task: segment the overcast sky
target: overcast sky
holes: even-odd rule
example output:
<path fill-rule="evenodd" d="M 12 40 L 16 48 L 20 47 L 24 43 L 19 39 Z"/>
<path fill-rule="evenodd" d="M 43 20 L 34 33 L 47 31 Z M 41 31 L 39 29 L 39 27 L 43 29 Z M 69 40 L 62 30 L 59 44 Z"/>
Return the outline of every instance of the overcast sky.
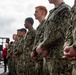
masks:
<path fill-rule="evenodd" d="M 33 17 L 35 21 L 34 26 L 35 29 L 38 25 L 38 21 L 36 20 L 35 19 L 34 15 L 33 15 L 35 10 L 35 6 L 40 5 L 45 5 L 47 7 L 48 11 L 53 8 L 53 5 L 51 4 L 49 4 L 48 0 L 0 0 L 0 37 L 9 37 L 12 41 L 12 34 L 16 33 L 16 30 L 20 28 L 23 28 L 24 26 L 24 22 L 25 18 L 29 17 Z M 70 5 L 71 6 L 73 6 L 74 2 L 74 0 L 64 0 L 65 2 L 66 3 Z"/>

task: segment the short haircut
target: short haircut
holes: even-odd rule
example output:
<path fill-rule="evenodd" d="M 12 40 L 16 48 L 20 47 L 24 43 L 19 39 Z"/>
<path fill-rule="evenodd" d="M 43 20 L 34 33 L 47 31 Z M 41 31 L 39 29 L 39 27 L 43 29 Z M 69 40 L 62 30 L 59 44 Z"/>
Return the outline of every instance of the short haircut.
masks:
<path fill-rule="evenodd" d="M 45 6 L 39 5 L 41 6 L 37 6 L 34 8 L 39 8 L 41 10 L 45 11 L 45 16 L 47 13 L 47 8 Z"/>
<path fill-rule="evenodd" d="M 17 29 L 17 32 L 21 30 L 19 29 Z"/>
<path fill-rule="evenodd" d="M 24 28 L 20 28 L 22 29 L 19 29 L 19 31 L 27 33 L 26 32 L 28 31 Z"/>
<path fill-rule="evenodd" d="M 29 17 L 24 20 L 27 21 L 32 25 L 33 25 L 34 21 L 32 17 Z"/>

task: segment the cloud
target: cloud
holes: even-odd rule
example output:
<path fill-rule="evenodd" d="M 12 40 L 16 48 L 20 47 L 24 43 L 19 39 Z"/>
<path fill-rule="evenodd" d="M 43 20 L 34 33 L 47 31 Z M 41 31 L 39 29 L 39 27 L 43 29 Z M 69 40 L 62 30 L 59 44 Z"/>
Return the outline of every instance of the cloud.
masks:
<path fill-rule="evenodd" d="M 15 18 L 4 18 L 0 17 L 0 29 L 2 26 L 5 27 L 8 25 L 8 26 L 15 21 Z"/>
<path fill-rule="evenodd" d="M 33 15 L 35 10 L 35 6 L 41 5 L 45 5 L 47 7 L 48 11 L 54 7 L 52 4 L 49 4 L 48 0 L 0 0 L 0 37 L 6 37 L 6 36 L 11 38 L 12 40 L 12 37 L 11 37 L 13 33 L 16 33 L 16 31 L 19 27 L 20 28 L 24 27 L 24 22 L 25 18 L 30 16 L 34 18 L 35 22 L 34 24 L 34 28 L 36 28 L 38 26 L 39 22 L 36 20 L 35 19 L 34 15 Z M 66 3 L 70 5 L 71 6 L 73 6 L 74 2 L 74 0 L 64 0 L 65 2 Z"/>

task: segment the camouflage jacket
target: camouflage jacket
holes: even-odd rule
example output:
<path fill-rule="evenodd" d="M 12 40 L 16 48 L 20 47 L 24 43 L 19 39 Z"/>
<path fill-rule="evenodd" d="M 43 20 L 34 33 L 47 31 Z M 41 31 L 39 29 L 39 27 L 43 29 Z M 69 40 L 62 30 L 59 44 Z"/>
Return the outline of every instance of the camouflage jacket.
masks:
<path fill-rule="evenodd" d="M 33 28 L 29 30 L 26 35 L 24 41 L 24 54 L 26 54 L 30 52 L 32 50 L 33 46 L 36 33 L 36 32 Z"/>
<path fill-rule="evenodd" d="M 72 8 L 71 9 L 71 25 L 70 25 L 68 30 L 67 33 L 66 37 L 65 46 L 69 45 L 73 45 L 75 49 L 76 47 L 76 0 L 75 1 L 75 2 Z"/>
<path fill-rule="evenodd" d="M 24 58 L 23 57 L 23 53 L 24 45 L 24 38 L 21 38 L 17 43 L 16 47 L 17 45 L 16 50 L 17 51 L 15 51 L 17 56 L 20 57 Z"/>
<path fill-rule="evenodd" d="M 8 46 L 7 55 L 7 59 L 11 57 L 10 56 L 12 51 L 12 46 Z"/>
<path fill-rule="evenodd" d="M 73 31 L 72 30 L 73 38 L 73 45 L 76 51 L 76 0 L 75 1 L 75 3 L 73 7 L 72 8 L 72 19 Z"/>
<path fill-rule="evenodd" d="M 45 24 L 45 20 L 43 21 L 41 22 L 43 23 L 40 23 L 36 30 L 36 34 L 33 47 L 33 49 L 34 51 L 39 44 L 40 43 L 43 41 L 44 37 L 45 26 L 44 22 Z"/>
<path fill-rule="evenodd" d="M 64 41 L 66 34 L 66 32 L 69 26 L 69 20 L 71 16 L 70 11 L 71 11 L 71 7 L 66 4 L 63 2 L 59 5 L 59 6 L 51 10 L 47 19 L 45 23 L 46 29 L 44 35 L 44 40 L 41 45 L 41 48 L 43 48 L 51 52 L 48 53 L 50 53 L 52 57 L 56 57 L 60 58 L 62 56 L 63 50 L 62 52 L 63 48 L 62 50 L 64 42 Z"/>

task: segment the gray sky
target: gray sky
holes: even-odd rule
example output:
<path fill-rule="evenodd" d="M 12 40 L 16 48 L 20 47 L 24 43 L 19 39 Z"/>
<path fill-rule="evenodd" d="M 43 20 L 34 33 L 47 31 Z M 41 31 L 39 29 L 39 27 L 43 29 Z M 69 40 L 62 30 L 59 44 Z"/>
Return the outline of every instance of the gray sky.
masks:
<path fill-rule="evenodd" d="M 35 6 L 40 5 L 45 5 L 47 7 L 48 11 L 53 8 L 53 5 L 51 4 L 49 4 L 48 0 L 0 0 L 0 37 L 9 37 L 12 41 L 12 34 L 16 33 L 16 30 L 19 28 L 23 28 L 24 26 L 24 21 L 26 17 L 33 17 L 35 21 L 34 26 L 35 29 L 38 25 L 38 21 L 36 20 L 35 19 L 34 15 L 33 15 L 35 10 Z M 73 6 L 74 2 L 74 0 L 65 0 L 63 1 L 71 6 Z"/>

